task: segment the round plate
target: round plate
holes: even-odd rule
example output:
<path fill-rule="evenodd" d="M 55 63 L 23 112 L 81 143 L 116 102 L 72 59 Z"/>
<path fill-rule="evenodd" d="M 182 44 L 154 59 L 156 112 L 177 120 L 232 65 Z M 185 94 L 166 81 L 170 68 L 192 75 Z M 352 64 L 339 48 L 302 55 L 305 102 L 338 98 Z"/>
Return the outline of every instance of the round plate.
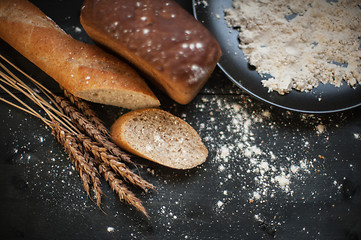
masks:
<path fill-rule="evenodd" d="M 232 8 L 232 0 L 217 0 L 211 1 L 193 0 L 193 10 L 195 18 L 202 23 L 209 29 L 218 41 L 221 46 L 223 53 L 218 65 L 230 79 L 238 86 L 255 97 L 273 105 L 289 110 L 308 113 L 325 113 L 341 111 L 356 107 L 361 105 L 361 87 L 359 83 L 353 88 L 344 83 L 341 87 L 336 87 L 330 84 L 321 84 L 316 88 L 308 92 L 301 92 L 293 89 L 289 94 L 281 95 L 276 92 L 268 92 L 268 88 L 264 87 L 261 82 L 262 78 L 247 62 L 242 51 L 239 47 L 238 35 L 238 31 L 228 27 L 224 19 L 224 9 Z"/>

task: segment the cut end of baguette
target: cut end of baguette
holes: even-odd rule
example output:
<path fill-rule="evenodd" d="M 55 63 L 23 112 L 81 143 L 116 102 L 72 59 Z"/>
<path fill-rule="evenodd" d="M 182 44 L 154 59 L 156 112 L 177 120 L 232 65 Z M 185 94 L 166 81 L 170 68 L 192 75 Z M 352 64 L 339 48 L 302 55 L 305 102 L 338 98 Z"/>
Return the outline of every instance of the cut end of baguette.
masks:
<path fill-rule="evenodd" d="M 208 155 L 208 151 L 204 145 L 198 133 L 187 123 L 183 120 L 165 111 L 154 108 L 135 110 L 123 115 L 115 122 L 111 128 L 111 139 L 122 148 L 134 154 L 162 165 L 176 169 L 190 169 L 204 163 Z"/>
<path fill-rule="evenodd" d="M 88 90 L 80 91 L 75 93 L 76 96 L 89 101 L 109 105 L 131 109 L 135 110 L 136 109 L 155 107 L 158 107 L 160 104 L 159 100 L 155 97 L 147 94 L 143 94 L 139 92 L 122 91 L 118 89 L 117 90 L 107 89 L 96 89 L 94 90 L 90 89 Z"/>

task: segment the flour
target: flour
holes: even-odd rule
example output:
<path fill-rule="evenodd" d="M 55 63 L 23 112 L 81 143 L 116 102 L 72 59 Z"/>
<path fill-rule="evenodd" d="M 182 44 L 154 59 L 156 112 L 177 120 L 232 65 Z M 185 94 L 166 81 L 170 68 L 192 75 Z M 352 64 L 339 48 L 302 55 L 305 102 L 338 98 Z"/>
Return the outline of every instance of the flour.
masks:
<path fill-rule="evenodd" d="M 204 7 L 208 7 L 208 2 L 205 0 L 196 0 L 195 3 L 195 5 L 203 5 Z"/>
<path fill-rule="evenodd" d="M 325 130 L 325 126 L 321 124 L 320 124 L 316 126 L 317 132 L 318 134 L 322 134 Z"/>
<path fill-rule="evenodd" d="M 356 133 L 353 134 L 355 139 L 361 139 L 360 134 Z"/>
<path fill-rule="evenodd" d="M 216 149 L 216 155 L 209 159 L 211 167 L 217 170 L 218 190 L 220 194 L 219 198 L 214 201 L 214 209 L 218 212 L 226 208 L 229 202 L 242 196 L 247 198 L 249 204 L 257 205 L 281 198 L 287 198 L 294 199 L 294 195 L 299 194 L 298 188 L 306 183 L 309 178 L 314 178 L 319 170 L 314 165 L 319 163 L 324 157 L 317 154 L 313 155 L 311 150 L 315 144 L 315 140 L 327 143 L 329 131 L 326 131 L 326 124 L 317 116 L 309 114 L 301 115 L 300 122 L 310 127 L 311 132 L 301 137 L 296 127 L 292 126 L 295 132 L 288 137 L 283 136 L 282 131 L 290 122 L 291 113 L 284 112 L 284 122 L 276 122 L 272 120 L 273 114 L 270 109 L 261 109 L 257 112 L 250 110 L 255 103 L 241 100 L 229 101 L 216 96 L 211 98 L 204 98 L 196 107 L 199 112 L 207 113 L 207 102 L 216 103 L 213 111 L 209 111 L 209 119 L 207 123 L 199 124 L 199 132 L 204 136 L 204 140 L 210 149 Z M 220 129 L 224 129 L 218 136 L 212 136 L 215 122 Z M 240 192 L 238 196 L 226 186 L 235 184 Z M 294 155 L 297 151 L 305 154 Z M 260 139 L 260 135 L 269 137 Z M 330 178 L 331 183 L 335 180 Z"/>
<path fill-rule="evenodd" d="M 277 0 L 273 1 L 265 0 L 233 0 L 233 8 L 225 10 L 225 18 L 229 26 L 239 29 L 240 47 L 251 65 L 255 66 L 259 74 L 264 78 L 263 85 L 271 91 L 276 91 L 281 94 L 287 93 L 294 89 L 301 91 L 308 91 L 322 83 L 329 83 L 339 87 L 345 82 L 352 87 L 361 82 L 361 40 L 361 7 L 360 2 L 343 0 L 336 1 L 306 0 L 295 1 L 289 0 Z"/>

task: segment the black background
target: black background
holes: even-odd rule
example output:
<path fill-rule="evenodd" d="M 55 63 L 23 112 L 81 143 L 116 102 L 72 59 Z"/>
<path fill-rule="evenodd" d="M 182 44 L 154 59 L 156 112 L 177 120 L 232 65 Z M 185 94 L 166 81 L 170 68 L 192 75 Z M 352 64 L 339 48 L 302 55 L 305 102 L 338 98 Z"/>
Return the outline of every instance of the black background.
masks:
<path fill-rule="evenodd" d="M 87 197 L 77 173 L 73 168 L 64 151 L 41 121 L 4 103 L 0 102 L 0 239 L 274 239 L 361 239 L 361 138 L 361 112 L 359 107 L 347 111 L 330 114 L 315 115 L 286 111 L 255 99 L 236 86 L 217 68 L 201 92 L 189 105 L 179 105 L 153 87 L 162 104 L 161 108 L 186 120 L 199 132 L 209 150 L 209 157 L 204 164 L 192 170 L 182 171 L 173 170 L 138 159 L 140 174 L 158 188 L 156 192 L 144 193 L 137 189 L 132 189 L 142 200 L 151 217 L 147 219 L 133 208 L 118 200 L 104 181 L 102 185 L 104 192 L 102 211 Z M 277 157 L 273 160 L 265 153 L 262 160 L 270 163 L 278 169 L 305 160 L 310 163 L 308 172 L 291 179 L 290 187 L 292 194 L 280 190 L 276 183 L 267 186 L 275 195 L 262 201 L 251 201 L 251 194 L 261 186 L 255 185 L 254 178 L 258 174 L 250 164 L 251 158 L 245 154 L 244 148 L 231 148 L 243 142 L 241 133 L 245 135 L 246 121 L 232 122 L 238 114 L 237 109 L 222 106 L 231 106 L 240 105 L 239 113 L 251 120 L 251 142 L 264 151 L 272 151 Z M 32 1 L 74 38 L 91 43 L 84 31 L 76 31 L 76 27 L 81 28 L 78 17 L 82 1 L 66 0 L 47 1 Z M 3 55 L 54 91 L 60 92 L 56 83 L 1 40 L 0 48 Z M 127 110 L 98 104 L 91 104 L 108 127 Z M 192 11 L 192 1 L 179 1 L 187 10 Z M 225 145 L 231 149 L 230 156 L 222 156 L 222 149 Z M 262 121 L 256 120 L 258 116 L 266 116 L 264 112 L 269 114 Z M 12 99 L 6 93 L 0 92 L 1 97 Z M 316 126 L 323 126 L 326 131 L 318 131 Z"/>

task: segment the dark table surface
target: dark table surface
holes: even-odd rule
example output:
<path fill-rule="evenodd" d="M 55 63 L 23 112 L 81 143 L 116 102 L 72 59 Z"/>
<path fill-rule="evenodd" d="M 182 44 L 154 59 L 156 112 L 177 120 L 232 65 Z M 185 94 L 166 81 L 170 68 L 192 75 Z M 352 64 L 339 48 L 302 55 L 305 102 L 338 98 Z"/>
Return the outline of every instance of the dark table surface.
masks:
<path fill-rule="evenodd" d="M 154 89 L 162 104 L 161 108 L 178 116 L 190 123 L 199 133 L 209 151 L 209 157 L 204 164 L 194 169 L 185 171 L 173 170 L 138 159 L 140 174 L 157 187 L 157 191 L 146 193 L 133 189 L 150 214 L 149 220 L 133 208 L 117 199 L 106 182 L 102 183 L 104 193 L 102 211 L 87 196 L 82 186 L 79 176 L 60 145 L 41 121 L 4 103 L 0 102 L 0 239 L 309 239 L 361 239 L 361 108 L 341 112 L 321 115 L 290 112 L 252 98 L 232 83 L 217 67 L 200 94 L 189 105 L 179 105 L 160 92 Z M 37 5 L 66 31 L 78 39 L 86 42 L 90 41 L 81 27 L 78 19 L 81 1 L 65 0 L 49 1 L 33 0 Z M 56 84 L 41 71 L 18 54 L 4 42 L 0 42 L 0 53 L 34 77 L 41 80 L 54 91 L 59 91 Z M 127 110 L 98 104 L 91 105 L 108 127 Z M 187 10 L 192 11 L 192 1 L 179 1 Z M 12 99 L 6 93 L 0 92 L 1 97 Z"/>

